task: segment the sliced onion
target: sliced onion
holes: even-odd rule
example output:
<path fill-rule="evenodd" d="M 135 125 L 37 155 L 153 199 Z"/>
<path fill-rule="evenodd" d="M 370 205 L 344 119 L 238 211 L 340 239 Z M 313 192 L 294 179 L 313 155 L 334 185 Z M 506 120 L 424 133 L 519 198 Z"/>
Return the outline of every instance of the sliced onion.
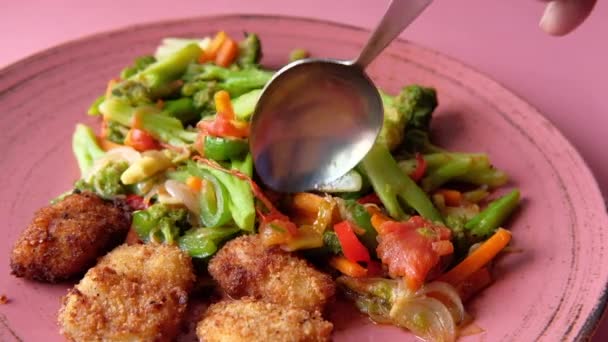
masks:
<path fill-rule="evenodd" d="M 432 341 L 451 342 L 456 340 L 456 326 L 452 315 L 445 305 L 437 299 L 429 297 L 409 298 L 402 297 L 397 299 L 390 311 L 390 316 L 396 325 L 406 328 L 422 339 Z"/>
<path fill-rule="evenodd" d="M 434 295 L 439 295 L 437 299 L 443 302 L 447 306 L 453 317 L 456 324 L 460 324 L 464 320 L 465 316 L 465 310 L 461 299 L 457 291 L 454 287 L 449 284 L 444 282 L 435 281 L 425 285 L 423 288 L 423 293 L 429 296 L 434 297 Z M 446 300 L 448 301 L 446 304 Z"/>
<path fill-rule="evenodd" d="M 340 216 L 342 220 L 346 220 L 353 221 L 353 219 L 351 214 L 349 210 L 347 209 L 345 200 L 341 198 L 335 196 L 334 200 L 339 210 Z"/>
<path fill-rule="evenodd" d="M 158 194 L 159 189 L 159 185 L 157 184 L 153 186 L 152 187 L 147 193 L 146 192 L 143 198 L 143 202 L 147 204 L 150 203 L 152 197 Z"/>
<path fill-rule="evenodd" d="M 130 147 L 124 147 L 119 147 L 108 151 L 105 156 L 111 158 L 116 158 L 127 161 L 130 165 L 141 158 L 141 154 L 134 149 Z"/>
<path fill-rule="evenodd" d="M 182 203 L 192 212 L 197 215 L 200 213 L 199 208 L 197 196 L 188 186 L 183 183 L 179 182 L 175 180 L 167 180 L 164 185 L 167 192 L 173 197 Z"/>

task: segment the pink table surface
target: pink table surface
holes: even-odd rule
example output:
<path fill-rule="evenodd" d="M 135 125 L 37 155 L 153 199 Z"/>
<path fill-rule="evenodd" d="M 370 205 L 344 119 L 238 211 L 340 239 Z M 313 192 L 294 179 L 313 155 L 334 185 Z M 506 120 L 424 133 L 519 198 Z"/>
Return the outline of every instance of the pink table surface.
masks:
<path fill-rule="evenodd" d="M 452 56 L 489 75 L 535 106 L 562 131 L 581 153 L 593 171 L 604 194 L 608 194 L 608 163 L 604 161 L 606 143 L 603 138 L 608 126 L 608 101 L 605 95 L 608 90 L 608 2 L 600 1 L 588 21 L 574 33 L 564 38 L 548 37 L 536 27 L 542 11 L 542 4 L 535 0 L 491 1 L 483 0 L 437 0 L 402 37 Z M 0 6 L 0 68 L 48 47 L 89 34 L 139 23 L 193 16 L 238 13 L 280 14 L 318 18 L 371 28 L 385 9 L 385 1 L 361 0 L 322 0 L 288 1 L 271 0 L 249 1 L 226 0 L 220 1 L 189 0 L 183 1 L 131 0 L 127 1 L 29 0 L 12 1 L 4 0 Z M 604 320 L 594 338 L 596 342 L 608 340 L 608 321 Z"/>

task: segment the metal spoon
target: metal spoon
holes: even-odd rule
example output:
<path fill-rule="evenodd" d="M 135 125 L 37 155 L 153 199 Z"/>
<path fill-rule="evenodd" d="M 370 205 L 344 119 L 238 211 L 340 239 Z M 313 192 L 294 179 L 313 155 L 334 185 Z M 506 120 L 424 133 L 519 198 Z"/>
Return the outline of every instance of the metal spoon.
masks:
<path fill-rule="evenodd" d="M 383 106 L 377 89 L 364 71 L 365 67 L 425 9 L 432 0 L 392 0 L 381 21 L 374 31 L 358 58 L 352 61 L 344 61 L 332 59 L 305 59 L 291 63 L 279 70 L 265 87 L 255 109 L 251 124 L 250 145 L 256 170 L 262 181 L 272 189 L 284 192 L 294 192 L 316 189 L 341 177 L 358 164 L 372 147 L 383 123 Z"/>

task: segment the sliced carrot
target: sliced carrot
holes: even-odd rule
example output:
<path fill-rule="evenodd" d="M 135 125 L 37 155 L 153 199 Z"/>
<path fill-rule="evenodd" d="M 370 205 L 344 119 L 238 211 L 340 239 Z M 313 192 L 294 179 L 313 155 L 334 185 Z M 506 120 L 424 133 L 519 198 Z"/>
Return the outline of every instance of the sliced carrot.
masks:
<path fill-rule="evenodd" d="M 220 90 L 214 94 L 214 101 L 216 108 L 217 114 L 228 120 L 233 120 L 235 116 L 231 101 L 230 96 L 228 92 L 224 90 Z"/>
<path fill-rule="evenodd" d="M 373 214 L 371 218 L 371 223 L 373 228 L 380 234 L 382 233 L 382 229 L 381 226 L 386 222 L 393 221 L 392 219 L 384 214 L 378 210 L 378 212 Z"/>
<path fill-rule="evenodd" d="M 216 57 L 217 53 L 224 42 L 228 37 L 224 31 L 219 31 L 209 45 L 207 49 L 205 49 L 199 58 L 199 62 L 202 63 L 209 61 L 214 61 Z"/>
<path fill-rule="evenodd" d="M 443 256 L 451 254 L 454 252 L 454 247 L 451 241 L 447 240 L 441 240 L 432 243 L 432 248 L 439 256 Z"/>
<path fill-rule="evenodd" d="M 451 206 L 459 206 L 462 202 L 462 194 L 460 191 L 448 189 L 441 189 L 436 192 L 437 193 L 443 195 L 444 199 L 446 205 Z"/>
<path fill-rule="evenodd" d="M 110 97 L 112 92 L 112 90 L 114 87 L 118 82 L 118 80 L 114 79 L 112 79 L 108 82 L 105 94 L 105 97 L 106 99 Z"/>
<path fill-rule="evenodd" d="M 441 281 L 447 282 L 457 287 L 458 285 L 487 264 L 503 249 L 507 246 L 511 239 L 511 232 L 500 227 L 495 233 L 478 248 L 457 265 L 438 279 Z"/>
<path fill-rule="evenodd" d="M 487 267 L 483 267 L 471 275 L 467 278 L 461 283 L 456 288 L 459 293 L 462 300 L 466 301 L 470 299 L 475 295 L 485 288 L 491 284 L 493 280 L 490 272 Z"/>
<path fill-rule="evenodd" d="M 336 256 L 331 258 L 329 262 L 331 266 L 339 271 L 344 274 L 351 277 L 365 277 L 367 274 L 367 270 L 362 266 L 355 262 L 351 261 L 344 257 L 340 256 Z"/>
<path fill-rule="evenodd" d="M 223 43 L 217 52 L 215 59 L 215 62 L 218 66 L 227 67 L 235 60 L 238 54 L 239 49 L 238 45 L 233 39 L 227 38 Z"/>
<path fill-rule="evenodd" d="M 194 176 L 189 176 L 186 180 L 186 185 L 192 190 L 197 193 L 201 191 L 203 185 L 202 180 L 201 178 Z"/>
<path fill-rule="evenodd" d="M 100 146 L 104 151 L 108 151 L 116 148 L 123 147 L 123 145 L 118 144 L 106 139 L 100 137 L 97 139 Z"/>

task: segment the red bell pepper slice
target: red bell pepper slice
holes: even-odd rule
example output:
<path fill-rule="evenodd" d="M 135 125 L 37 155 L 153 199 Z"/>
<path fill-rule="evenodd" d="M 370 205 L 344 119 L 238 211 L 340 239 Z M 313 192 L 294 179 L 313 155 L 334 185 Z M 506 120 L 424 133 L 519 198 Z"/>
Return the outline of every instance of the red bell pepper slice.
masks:
<path fill-rule="evenodd" d="M 360 242 L 355 233 L 351 222 L 347 221 L 343 221 L 333 226 L 343 251 L 345 257 L 349 260 L 355 262 L 364 262 L 369 263 L 371 260 L 369 252 L 365 246 Z"/>

